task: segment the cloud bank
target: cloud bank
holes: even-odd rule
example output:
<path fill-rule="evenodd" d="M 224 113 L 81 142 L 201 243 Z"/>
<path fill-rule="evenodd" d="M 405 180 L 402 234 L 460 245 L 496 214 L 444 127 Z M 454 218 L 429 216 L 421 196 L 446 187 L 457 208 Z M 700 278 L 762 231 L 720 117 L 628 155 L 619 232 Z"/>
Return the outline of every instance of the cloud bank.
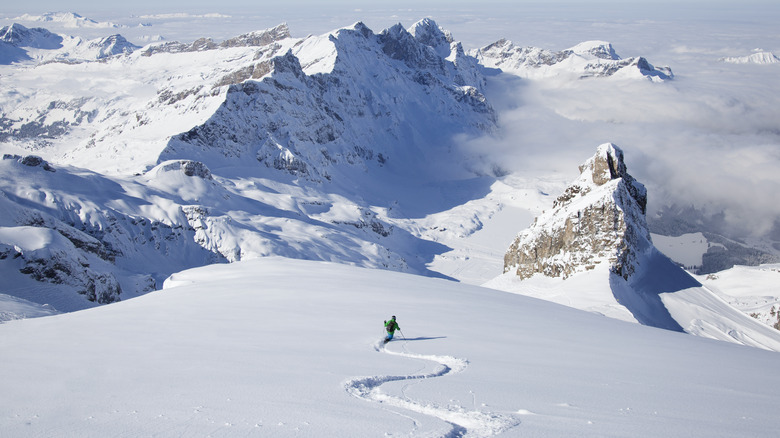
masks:
<path fill-rule="evenodd" d="M 601 143 L 612 142 L 624 149 L 630 173 L 647 185 L 650 192 L 650 214 L 670 204 L 695 207 L 710 215 L 723 214 L 726 225 L 735 236 L 763 236 L 770 232 L 780 216 L 780 115 L 777 97 L 780 90 L 775 79 L 780 71 L 772 66 L 718 66 L 677 76 L 675 80 L 660 84 L 643 81 L 598 78 L 564 82 L 555 79 L 527 80 L 501 75 L 492 79 L 489 95 L 500 114 L 501 133 L 497 136 L 461 140 L 461 147 L 488 158 L 508 172 L 547 173 L 553 171 L 576 176 L 578 165 L 590 156 Z"/>

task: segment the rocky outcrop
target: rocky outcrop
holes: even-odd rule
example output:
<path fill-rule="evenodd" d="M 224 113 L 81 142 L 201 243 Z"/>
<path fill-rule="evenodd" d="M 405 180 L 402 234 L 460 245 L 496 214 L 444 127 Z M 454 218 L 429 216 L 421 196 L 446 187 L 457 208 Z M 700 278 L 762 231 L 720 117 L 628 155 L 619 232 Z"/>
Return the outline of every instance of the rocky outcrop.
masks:
<path fill-rule="evenodd" d="M 513 272 L 524 279 L 539 273 L 550 277 L 567 277 L 577 272 L 593 269 L 597 264 L 608 263 L 612 272 L 627 279 L 635 272 L 638 253 L 650 246 L 650 237 L 645 217 L 647 199 L 645 187 L 627 173 L 622 150 L 611 143 L 599 146 L 596 154 L 580 167 L 580 177 L 570 185 L 555 201 L 552 210 L 537 218 L 532 226 L 518 235 L 505 255 L 504 272 Z"/>
<path fill-rule="evenodd" d="M 189 177 L 196 177 L 207 180 L 212 180 L 213 178 L 211 173 L 207 166 L 201 162 L 186 160 L 174 160 L 162 163 L 159 167 L 159 172 L 166 172 L 179 171 Z"/>
<path fill-rule="evenodd" d="M 45 171 L 54 172 L 56 171 L 47 161 L 38 156 L 34 155 L 23 156 L 12 154 L 4 154 L 2 160 L 15 160 L 19 163 L 31 167 L 39 167 L 45 170 Z"/>
<path fill-rule="evenodd" d="M 115 276 L 109 272 L 101 272 L 91 269 L 88 260 L 79 253 L 75 246 L 64 245 L 60 248 L 45 248 L 30 252 L 20 251 L 18 247 L 11 249 L 8 245 L 0 244 L 0 258 L 11 257 L 19 260 L 22 265 L 18 272 L 28 275 L 37 281 L 44 282 L 69 285 L 88 300 L 100 304 L 104 304 L 119 301 L 122 290 L 120 285 Z"/>

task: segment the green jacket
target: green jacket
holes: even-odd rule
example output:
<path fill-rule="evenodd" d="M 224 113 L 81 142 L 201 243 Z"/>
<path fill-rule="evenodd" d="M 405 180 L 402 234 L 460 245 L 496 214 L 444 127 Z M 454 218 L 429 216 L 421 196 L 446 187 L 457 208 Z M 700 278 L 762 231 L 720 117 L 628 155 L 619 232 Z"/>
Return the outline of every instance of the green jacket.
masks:
<path fill-rule="evenodd" d="M 388 321 L 385 321 L 384 325 L 387 332 L 392 333 L 396 330 L 400 330 L 400 328 L 395 320 L 392 319 Z"/>

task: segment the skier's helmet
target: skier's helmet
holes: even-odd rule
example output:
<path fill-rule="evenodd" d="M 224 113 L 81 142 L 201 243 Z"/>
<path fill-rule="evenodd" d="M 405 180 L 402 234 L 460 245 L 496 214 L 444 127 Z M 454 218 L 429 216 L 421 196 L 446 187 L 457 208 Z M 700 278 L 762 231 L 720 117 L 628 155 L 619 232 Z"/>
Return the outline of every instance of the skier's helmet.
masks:
<path fill-rule="evenodd" d="M 390 318 L 394 320 L 396 319 L 396 316 L 394 315 Z"/>

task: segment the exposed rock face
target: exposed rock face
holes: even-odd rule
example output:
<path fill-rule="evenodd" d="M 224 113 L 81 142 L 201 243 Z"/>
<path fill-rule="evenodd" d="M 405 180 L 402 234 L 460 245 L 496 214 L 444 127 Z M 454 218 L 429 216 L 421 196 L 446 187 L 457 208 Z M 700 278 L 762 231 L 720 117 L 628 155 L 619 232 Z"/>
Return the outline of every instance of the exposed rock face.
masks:
<path fill-rule="evenodd" d="M 599 263 L 609 263 L 611 271 L 627 279 L 635 272 L 638 254 L 650 246 L 650 237 L 645 217 L 647 197 L 645 187 L 627 173 L 621 149 L 611 143 L 599 146 L 596 154 L 580 167 L 581 175 L 555 201 L 552 210 L 537 218 L 532 226 L 519 234 L 505 255 L 504 272 L 515 271 L 523 280 L 539 273 L 552 277 L 567 277 L 574 273 L 592 269 Z"/>

